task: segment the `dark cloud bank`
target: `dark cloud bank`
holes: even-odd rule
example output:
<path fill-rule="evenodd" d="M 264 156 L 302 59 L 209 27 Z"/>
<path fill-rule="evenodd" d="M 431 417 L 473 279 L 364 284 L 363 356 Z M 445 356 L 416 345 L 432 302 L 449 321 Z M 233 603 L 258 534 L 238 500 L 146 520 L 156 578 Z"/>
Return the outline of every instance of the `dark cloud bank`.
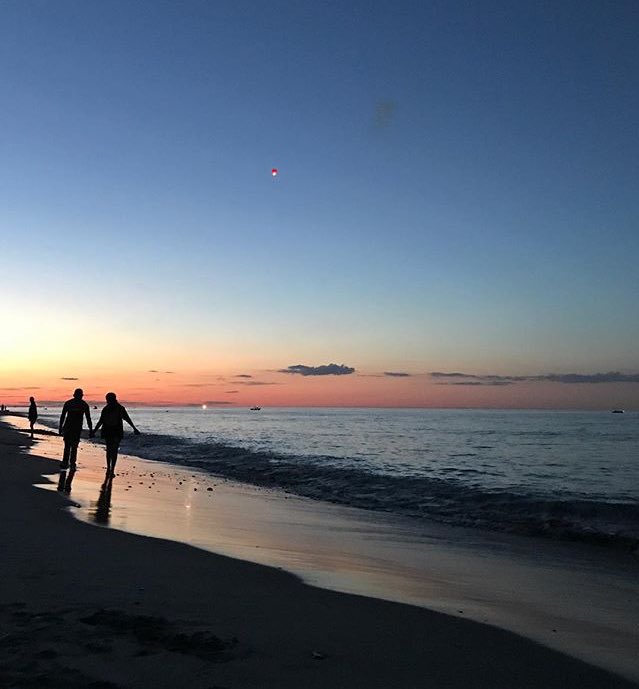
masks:
<path fill-rule="evenodd" d="M 412 375 L 411 374 L 404 372 L 388 372 L 384 371 L 384 376 L 391 377 L 409 377 Z"/>
<path fill-rule="evenodd" d="M 348 375 L 355 372 L 355 368 L 340 364 L 340 365 L 332 363 L 327 365 L 313 366 L 308 366 L 300 364 L 290 366 L 284 369 L 279 369 L 279 372 L 283 373 L 298 374 L 304 376 L 344 375 Z"/>
<path fill-rule="evenodd" d="M 521 382 L 553 382 L 567 384 L 629 383 L 639 383 L 639 374 L 627 374 L 612 372 L 585 374 L 570 373 L 560 374 L 548 374 L 528 376 L 475 375 L 458 372 L 431 372 L 430 376 L 442 385 L 487 386 L 503 386 L 515 384 Z"/>

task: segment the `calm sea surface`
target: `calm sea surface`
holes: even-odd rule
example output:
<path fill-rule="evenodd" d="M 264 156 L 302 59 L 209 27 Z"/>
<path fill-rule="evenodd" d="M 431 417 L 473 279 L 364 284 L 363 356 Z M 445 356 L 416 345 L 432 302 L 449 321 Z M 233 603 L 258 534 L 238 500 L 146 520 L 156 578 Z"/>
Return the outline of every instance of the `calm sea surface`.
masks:
<path fill-rule="evenodd" d="M 324 409 L 248 409 L 130 408 L 130 412 L 143 434 L 137 437 L 127 434 L 121 448 L 124 453 L 198 468 L 241 481 L 280 488 L 312 498 L 450 523 L 540 536 L 597 542 L 604 545 L 635 549 L 639 544 L 639 413 L 543 411 Z M 57 423 L 59 409 L 40 410 L 42 422 Z"/>

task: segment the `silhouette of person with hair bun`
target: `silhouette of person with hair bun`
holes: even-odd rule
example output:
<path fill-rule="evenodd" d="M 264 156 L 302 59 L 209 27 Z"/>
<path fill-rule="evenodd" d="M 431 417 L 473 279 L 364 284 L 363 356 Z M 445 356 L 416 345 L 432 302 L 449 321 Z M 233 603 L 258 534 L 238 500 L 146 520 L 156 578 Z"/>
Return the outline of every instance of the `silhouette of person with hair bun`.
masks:
<path fill-rule="evenodd" d="M 119 446 L 124 434 L 123 425 L 124 420 L 132 427 L 135 434 L 139 436 L 140 432 L 135 426 L 129 416 L 124 406 L 118 402 L 115 393 L 110 392 L 106 394 L 106 405 L 103 409 L 99 420 L 95 428 L 95 433 L 101 428 L 101 435 L 104 439 L 106 443 L 107 476 L 113 478 L 115 475 L 115 470 L 118 454 Z M 93 437 L 94 433 L 93 431 L 90 436 Z"/>

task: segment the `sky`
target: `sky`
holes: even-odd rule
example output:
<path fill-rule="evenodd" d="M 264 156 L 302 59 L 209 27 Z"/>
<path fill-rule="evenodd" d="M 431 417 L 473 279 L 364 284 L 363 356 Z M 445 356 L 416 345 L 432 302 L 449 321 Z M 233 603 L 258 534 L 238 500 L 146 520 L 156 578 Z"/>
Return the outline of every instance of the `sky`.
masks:
<path fill-rule="evenodd" d="M 566 408 L 639 408 L 639 10 L 635 1 L 601 2 L 312 1 L 0 0 L 0 400 L 16 406 L 32 394 L 42 400 L 67 399 L 78 384 L 96 401 L 111 389 L 127 402 L 160 404 Z"/>

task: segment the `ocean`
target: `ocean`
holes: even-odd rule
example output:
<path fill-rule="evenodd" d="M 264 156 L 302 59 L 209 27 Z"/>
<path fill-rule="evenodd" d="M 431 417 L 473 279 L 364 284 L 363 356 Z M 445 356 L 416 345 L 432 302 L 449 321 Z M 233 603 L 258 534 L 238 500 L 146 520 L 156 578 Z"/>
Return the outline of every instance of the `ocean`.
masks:
<path fill-rule="evenodd" d="M 634 550 L 639 546 L 639 414 L 572 411 L 274 408 L 251 411 L 247 409 L 155 408 L 128 408 L 142 435 L 125 434 L 121 453 L 191 467 L 241 482 L 277 488 L 314 499 L 443 523 L 556 539 L 584 541 L 610 547 Z M 40 421 L 56 427 L 60 409 L 40 409 Z"/>

